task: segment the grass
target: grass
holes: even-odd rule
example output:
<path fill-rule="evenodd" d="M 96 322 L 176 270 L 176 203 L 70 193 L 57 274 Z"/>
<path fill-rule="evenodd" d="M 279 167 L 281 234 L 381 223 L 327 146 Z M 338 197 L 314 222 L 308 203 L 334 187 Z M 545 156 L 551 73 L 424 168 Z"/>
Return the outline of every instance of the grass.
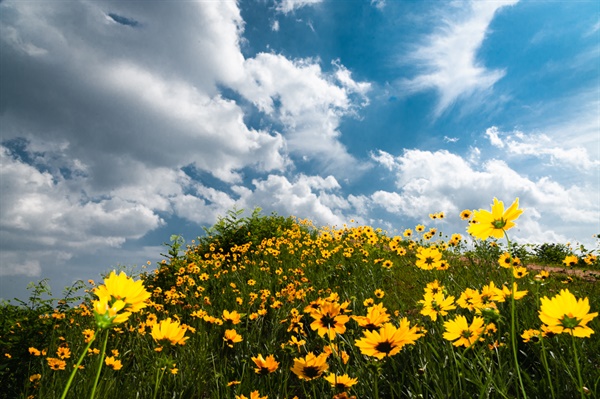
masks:
<path fill-rule="evenodd" d="M 592 313 L 600 308 L 600 283 L 554 273 L 541 280 L 536 270 L 516 279 L 512 267 L 501 267 L 498 260 L 507 249 L 503 241 L 468 241 L 446 236 L 433 227 L 404 238 L 367 226 L 315 227 L 310 221 L 276 215 L 241 217 L 241 212 L 231 211 L 201 238 L 188 244 L 174 235 L 164 259 L 154 270 L 144 270 L 135 276 L 152 295 L 150 305 L 130 316 L 127 322 L 99 331 L 92 306 L 94 282 L 84 283 L 87 293 L 75 297 L 78 287 L 68 291 L 59 303 L 41 299 L 47 288 L 44 281 L 33 285 L 30 301 L 0 306 L 0 377 L 3 387 L 0 398 L 60 398 L 81 354 L 85 354 L 65 397 L 74 398 L 106 398 L 350 398 L 550 398 L 595 397 L 600 387 L 600 341 L 594 333 L 588 339 L 541 332 L 540 297 L 552 298 L 566 288 L 578 298 L 588 298 Z M 380 359 L 363 353 L 356 344 L 367 332 L 352 316 L 366 316 L 373 305 L 382 304 L 392 326 L 400 328 L 404 317 L 418 337 L 403 343 L 400 352 Z M 461 315 L 470 323 L 478 317 L 484 318 L 485 333 L 477 334 L 471 346 L 454 346 L 444 335 L 448 322 Z M 188 338 L 184 345 L 157 343 L 152 336 L 152 327 L 168 317 L 180 321 Z M 426 315 L 421 301 L 427 302 L 424 291 L 436 281 L 445 300 L 452 296 L 455 309 Z M 469 287 L 480 294 L 492 284 L 504 290 L 473 311 L 456 304 Z M 513 257 L 518 256 L 522 263 L 550 263 L 542 250 L 527 251 L 527 246 L 512 246 Z M 443 262 L 428 270 L 416 266 L 422 247 L 441 252 Z M 302 379 L 290 369 L 310 352 L 327 360 L 304 370 L 311 380 Z M 277 369 L 256 373 L 256 356 L 273 355 Z M 548 251 L 578 255 L 579 260 L 599 252 L 550 245 Z M 332 334 L 312 328 L 313 323 L 333 326 L 340 315 L 345 332 Z M 509 288 L 514 280 L 527 295 L 512 302 Z M 96 330 L 97 337 L 86 352 L 85 330 Z M 243 339 L 235 344 L 224 339 L 227 330 L 233 330 Z M 325 310 L 327 302 L 342 309 L 319 316 L 315 309 Z M 598 260 L 590 262 L 576 266 L 598 270 Z M 595 332 L 600 328 L 598 316 L 587 324 Z M 529 341 L 520 336 L 529 329 L 538 330 Z M 117 367 L 106 364 L 106 356 L 117 362 Z M 106 355 L 101 356 L 105 333 Z M 47 358 L 56 359 L 53 371 Z M 375 344 L 383 353 L 388 347 Z M 386 343 L 398 344 L 392 337 Z"/>

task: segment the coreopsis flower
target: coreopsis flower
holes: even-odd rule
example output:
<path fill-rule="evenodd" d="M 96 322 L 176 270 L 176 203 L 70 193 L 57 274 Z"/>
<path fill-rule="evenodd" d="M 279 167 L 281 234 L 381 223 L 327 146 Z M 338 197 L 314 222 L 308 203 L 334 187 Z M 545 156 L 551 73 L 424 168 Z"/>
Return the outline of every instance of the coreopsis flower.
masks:
<path fill-rule="evenodd" d="M 338 346 L 339 345 L 331 344 L 323 347 L 324 352 L 328 357 L 332 355 L 338 357 L 342 359 L 343 364 L 347 364 L 348 361 L 350 357 L 349 356 L 346 351 L 341 351 Z"/>
<path fill-rule="evenodd" d="M 415 265 L 424 270 L 432 270 L 438 268 L 442 259 L 442 254 L 437 248 L 429 247 L 427 248 L 423 247 L 419 247 L 416 255 L 417 259 Z"/>
<path fill-rule="evenodd" d="M 103 297 L 92 302 L 97 325 L 101 328 L 109 328 L 125 322 L 131 314 L 131 312 L 125 310 L 127 305 L 123 300 L 110 301 L 107 297 Z"/>
<path fill-rule="evenodd" d="M 459 315 L 455 319 L 444 322 L 444 326 L 446 330 L 443 334 L 443 337 L 447 340 L 452 342 L 454 346 L 462 346 L 469 347 L 475 343 L 484 332 L 484 319 L 477 316 L 474 317 L 470 326 L 465 316 Z"/>
<path fill-rule="evenodd" d="M 340 376 L 332 373 L 323 378 L 330 383 L 331 387 L 340 390 L 344 390 L 348 389 L 354 385 L 358 382 L 357 378 L 352 378 L 347 375 L 349 374 L 344 374 Z"/>
<path fill-rule="evenodd" d="M 460 217 L 463 220 L 469 220 L 472 216 L 472 211 L 467 209 L 466 209 L 462 211 L 461 210 Z"/>
<path fill-rule="evenodd" d="M 238 399 L 268 399 L 268 396 L 260 396 L 260 394 L 258 390 L 254 390 L 256 391 L 251 392 L 250 397 L 246 397 L 245 395 L 236 395 L 235 398 Z"/>
<path fill-rule="evenodd" d="M 532 341 L 533 342 L 537 342 L 541 339 L 542 335 L 542 334 L 539 330 L 533 329 L 529 329 L 522 332 L 521 336 L 522 338 L 525 343 Z"/>
<path fill-rule="evenodd" d="M 377 297 L 379 299 L 383 298 L 385 296 L 385 292 L 384 291 L 380 289 L 376 289 L 374 292 L 375 297 Z"/>
<path fill-rule="evenodd" d="M 528 271 L 526 267 L 514 267 L 513 270 L 513 274 L 515 278 L 519 279 L 527 275 L 528 273 Z"/>
<path fill-rule="evenodd" d="M 346 330 L 345 324 L 349 321 L 349 316 L 341 314 L 343 310 L 342 305 L 336 302 L 323 302 L 319 308 L 311 312 L 310 315 L 314 320 L 310 326 L 312 330 L 316 330 L 318 334 L 322 337 L 326 334 L 328 334 L 329 339 L 334 339 L 337 334 L 343 334 Z"/>
<path fill-rule="evenodd" d="M 455 298 L 454 296 L 445 297 L 441 291 L 435 294 L 427 293 L 424 294 L 424 299 L 417 302 L 422 303 L 423 307 L 420 313 L 426 316 L 428 316 L 434 321 L 436 321 L 438 314 L 443 316 L 447 315 L 449 310 L 457 309 L 453 303 Z"/>
<path fill-rule="evenodd" d="M 61 359 L 67 359 L 71 357 L 71 352 L 69 348 L 67 347 L 59 347 L 57 350 L 57 356 Z"/>
<path fill-rule="evenodd" d="M 41 355 L 41 351 L 40 351 L 34 347 L 29 347 L 28 349 L 29 353 L 35 356 L 39 356 Z"/>
<path fill-rule="evenodd" d="M 66 366 L 66 361 L 60 359 L 54 358 L 46 358 L 49 367 L 53 370 L 64 370 Z"/>
<path fill-rule="evenodd" d="M 503 237 L 506 231 L 515 226 L 514 222 L 521 214 L 524 210 L 518 209 L 519 201 L 517 197 L 512 205 L 505 211 L 503 202 L 494 198 L 491 208 L 491 212 L 483 209 L 474 212 L 473 221 L 469 226 L 467 230 L 470 234 L 482 240 L 486 240 L 489 236 L 499 239 Z"/>
<path fill-rule="evenodd" d="M 180 325 L 179 321 L 175 320 L 171 320 L 171 318 L 167 318 L 152 326 L 151 335 L 156 342 L 160 345 L 166 342 L 172 345 L 185 345 L 186 340 L 190 338 L 185 336 L 187 329 Z"/>
<path fill-rule="evenodd" d="M 241 335 L 237 333 L 238 332 L 234 329 L 229 329 L 225 331 L 223 339 L 227 345 L 231 348 L 233 348 L 234 344 L 244 341 Z"/>
<path fill-rule="evenodd" d="M 504 293 L 500 288 L 496 287 L 493 281 L 490 281 L 490 283 L 482 287 L 480 295 L 481 302 L 484 307 L 492 305 L 492 306 L 496 306 L 494 302 L 504 302 L 505 300 Z"/>
<path fill-rule="evenodd" d="M 597 256 L 591 253 L 588 253 L 584 258 L 584 262 L 588 265 L 592 265 L 597 262 Z"/>
<path fill-rule="evenodd" d="M 440 284 L 438 280 L 437 279 L 432 282 L 428 283 L 424 289 L 425 293 L 438 294 L 436 293 L 442 292 L 445 290 L 444 286 Z"/>
<path fill-rule="evenodd" d="M 371 331 L 380 327 L 385 323 L 389 321 L 390 317 L 387 313 L 387 309 L 383 307 L 382 303 L 372 306 L 367 309 L 367 316 L 351 316 L 359 325 L 360 327 Z"/>
<path fill-rule="evenodd" d="M 566 265 L 564 266 L 570 267 L 575 266 L 578 264 L 579 260 L 577 256 L 575 255 L 568 255 L 563 259 L 562 263 Z"/>
<path fill-rule="evenodd" d="M 105 362 L 106 366 L 110 367 L 114 370 L 119 370 L 122 368 L 122 364 L 120 360 L 116 359 L 114 356 L 108 357 L 108 355 L 105 359 Z"/>
<path fill-rule="evenodd" d="M 326 361 L 328 356 L 324 353 L 322 353 L 318 356 L 315 356 L 313 352 L 309 352 L 304 358 L 294 358 L 294 364 L 291 370 L 296 375 L 301 379 L 310 380 L 318 378 L 328 369 L 328 365 Z"/>
<path fill-rule="evenodd" d="M 84 335 L 85 343 L 89 343 L 90 341 L 94 339 L 95 333 L 95 331 L 90 329 L 86 329 L 81 333 Z"/>
<path fill-rule="evenodd" d="M 117 275 L 113 270 L 108 277 L 104 280 L 104 284 L 99 286 L 94 289 L 94 294 L 99 298 L 106 298 L 110 302 L 117 300 L 121 300 L 126 303 L 127 311 L 135 313 L 146 307 L 148 303 L 151 293 L 146 290 L 141 280 L 135 281 L 123 272 Z"/>
<path fill-rule="evenodd" d="M 225 322 L 230 322 L 230 323 L 235 325 L 240 323 L 241 321 L 241 316 L 238 312 L 234 310 L 231 313 L 227 310 L 223 310 L 222 316 L 222 320 Z"/>
<path fill-rule="evenodd" d="M 562 289 L 559 294 L 550 299 L 547 297 L 541 298 L 541 305 L 539 313 L 539 317 L 549 331 L 556 334 L 567 333 L 577 337 L 590 337 L 594 332 L 591 328 L 587 326 L 587 323 L 597 316 L 598 312 L 589 313 L 590 309 L 588 298 L 578 299 L 567 289 Z"/>
<path fill-rule="evenodd" d="M 519 291 L 518 292 L 518 287 L 516 282 L 513 282 L 513 287 L 512 292 L 507 286 L 503 285 L 502 290 L 503 294 L 506 298 L 510 298 L 513 294 L 515 300 L 518 300 L 524 297 L 528 292 L 527 290 Z"/>
<path fill-rule="evenodd" d="M 274 355 L 269 355 L 264 359 L 261 353 L 256 357 L 252 357 L 251 359 L 255 364 L 258 368 L 255 368 L 255 372 L 260 375 L 265 375 L 276 371 L 280 363 L 276 361 Z"/>
<path fill-rule="evenodd" d="M 498 263 L 501 267 L 506 268 L 510 268 L 512 265 L 512 256 L 507 252 L 506 252 L 502 254 L 498 260 Z"/>
<path fill-rule="evenodd" d="M 392 323 L 385 323 L 378 331 L 363 331 L 364 337 L 356 341 L 355 345 L 360 348 L 362 354 L 382 359 L 387 356 L 392 356 L 400 352 L 403 347 L 408 344 L 414 344 L 422 335 L 419 331 L 418 327 L 410 327 L 410 323 L 405 317 L 400 321 L 400 325 L 397 329 Z"/>
<path fill-rule="evenodd" d="M 481 296 L 478 290 L 472 289 L 467 287 L 461 294 L 456 303 L 462 308 L 472 311 L 477 308 L 481 306 Z"/>
<path fill-rule="evenodd" d="M 541 270 L 539 273 L 534 276 L 534 280 L 539 281 L 544 281 L 548 278 L 550 274 L 549 272 L 545 270 Z"/>
<path fill-rule="evenodd" d="M 405 231 L 404 229 L 403 236 L 408 238 L 412 236 L 413 232 L 411 229 L 406 229 Z"/>

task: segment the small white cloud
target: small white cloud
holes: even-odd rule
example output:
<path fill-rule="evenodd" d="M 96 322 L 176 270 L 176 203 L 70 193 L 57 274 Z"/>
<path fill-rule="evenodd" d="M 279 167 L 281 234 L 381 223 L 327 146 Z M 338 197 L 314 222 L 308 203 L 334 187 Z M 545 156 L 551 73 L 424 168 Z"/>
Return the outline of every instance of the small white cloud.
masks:
<path fill-rule="evenodd" d="M 443 140 L 448 143 L 455 143 L 459 141 L 460 139 L 458 137 L 454 137 L 444 136 Z"/>
<path fill-rule="evenodd" d="M 278 32 L 280 28 L 280 25 L 278 20 L 274 20 L 271 26 L 271 30 L 275 32 Z"/>
<path fill-rule="evenodd" d="M 277 5 L 276 10 L 285 14 L 295 11 L 297 9 L 308 6 L 315 5 L 322 2 L 324 0 L 281 0 Z"/>
<path fill-rule="evenodd" d="M 385 7 L 386 3 L 386 0 L 371 0 L 371 5 L 381 10 Z"/>
<path fill-rule="evenodd" d="M 486 130 L 485 135 L 489 140 L 492 145 L 499 148 L 503 148 L 504 146 L 504 142 L 500 139 L 499 134 L 498 128 L 495 126 L 493 126 L 487 129 Z"/>

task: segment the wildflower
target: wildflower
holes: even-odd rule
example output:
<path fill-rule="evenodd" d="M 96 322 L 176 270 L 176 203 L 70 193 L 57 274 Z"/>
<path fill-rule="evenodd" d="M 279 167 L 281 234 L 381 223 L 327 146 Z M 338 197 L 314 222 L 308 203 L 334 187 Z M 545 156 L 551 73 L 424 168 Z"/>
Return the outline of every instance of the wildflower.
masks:
<path fill-rule="evenodd" d="M 420 224 L 416 226 L 415 229 L 418 232 L 423 232 L 425 230 L 425 226 Z"/>
<path fill-rule="evenodd" d="M 233 345 L 236 343 L 242 342 L 243 340 L 242 336 L 240 334 L 239 335 L 235 329 L 229 329 L 225 331 L 225 333 L 223 339 L 227 345 L 231 348 L 233 348 Z"/>
<path fill-rule="evenodd" d="M 126 321 L 132 313 L 124 310 L 127 305 L 124 301 L 118 300 L 109 302 L 108 298 L 104 297 L 93 302 L 93 307 L 97 325 L 101 328 L 109 328 L 122 323 Z"/>
<path fill-rule="evenodd" d="M 584 261 L 587 265 L 592 265 L 597 262 L 597 256 L 591 253 L 589 253 L 585 256 Z"/>
<path fill-rule="evenodd" d="M 60 359 L 54 358 L 46 358 L 49 367 L 53 370 L 64 370 L 66 366 L 66 361 Z"/>
<path fill-rule="evenodd" d="M 461 294 L 459 298 L 456 302 L 460 307 L 472 311 L 477 308 L 481 306 L 481 297 L 479 291 L 471 288 L 466 288 Z"/>
<path fill-rule="evenodd" d="M 347 373 L 340 376 L 330 373 L 324 379 L 330 383 L 332 388 L 340 390 L 344 390 L 348 389 L 354 385 L 358 382 L 357 378 L 350 378 Z"/>
<path fill-rule="evenodd" d="M 424 290 L 426 294 L 427 293 L 436 294 L 444 291 L 444 286 L 441 285 L 437 279 L 427 284 Z"/>
<path fill-rule="evenodd" d="M 403 347 L 408 344 L 412 344 L 423 335 L 418 332 L 418 327 L 410 327 L 410 322 L 405 318 L 401 320 L 400 327 L 396 328 L 392 323 L 386 323 L 377 331 L 363 331 L 364 337 L 356 341 L 355 345 L 360 348 L 362 354 L 382 359 L 387 356 L 392 356 L 400 352 Z"/>
<path fill-rule="evenodd" d="M 268 399 L 268 396 L 260 396 L 260 394 L 258 390 L 252 391 L 249 398 L 244 395 L 236 395 L 235 398 L 238 399 Z"/>
<path fill-rule="evenodd" d="M 311 351 L 303 358 L 294 358 L 294 364 L 290 371 L 297 375 L 300 379 L 309 380 L 315 379 L 319 377 L 328 369 L 327 358 L 327 354 L 323 353 L 316 357 Z"/>
<path fill-rule="evenodd" d="M 549 276 L 550 275 L 548 271 L 544 270 L 541 270 L 539 273 L 534 276 L 534 280 L 539 281 L 545 281 Z"/>
<path fill-rule="evenodd" d="M 255 371 L 257 374 L 264 375 L 271 373 L 277 370 L 280 363 L 276 361 L 274 356 L 270 355 L 265 358 L 264 359 L 261 353 L 256 357 L 252 357 L 251 359 L 256 365 Z"/>
<path fill-rule="evenodd" d="M 467 209 L 466 209 L 462 211 L 461 210 L 460 217 L 463 220 L 468 220 L 470 219 L 472 215 L 472 211 Z"/>
<path fill-rule="evenodd" d="M 34 347 L 29 347 L 28 352 L 29 350 L 29 353 L 35 356 L 40 356 L 41 354 L 41 352 L 37 349 Z"/>
<path fill-rule="evenodd" d="M 383 267 L 387 269 L 391 269 L 393 266 L 393 262 L 390 260 L 386 260 L 382 262 L 382 267 Z"/>
<path fill-rule="evenodd" d="M 374 295 L 379 299 L 383 298 L 385 294 L 385 292 L 384 291 L 380 289 L 376 289 L 374 292 Z"/>
<path fill-rule="evenodd" d="M 146 307 L 148 303 L 147 302 L 151 295 L 144 287 L 141 280 L 135 281 L 122 272 L 118 276 L 113 270 L 109 276 L 104 280 L 104 284 L 99 286 L 94 289 L 94 293 L 99 299 L 106 298 L 109 303 L 115 300 L 121 300 L 126 303 L 127 311 L 132 312 L 137 312 Z"/>
<path fill-rule="evenodd" d="M 562 289 L 560 293 L 551 299 L 547 297 L 541 298 L 541 305 L 539 313 L 539 317 L 549 331 L 556 334 L 567 333 L 577 337 L 590 337 L 594 331 L 586 325 L 587 323 L 597 316 L 598 312 L 592 313 L 588 313 L 590 309 L 588 297 L 578 300 L 568 289 Z"/>
<path fill-rule="evenodd" d="M 403 232 L 403 236 L 409 238 L 407 237 L 411 237 L 413 233 L 411 229 L 407 229 Z"/>
<path fill-rule="evenodd" d="M 297 347 L 298 351 L 300 351 L 300 347 L 306 344 L 306 341 L 303 339 L 299 340 L 294 336 L 293 335 L 289 341 L 288 340 L 288 345 L 294 345 Z"/>
<path fill-rule="evenodd" d="M 527 290 L 522 291 L 518 291 L 517 284 L 516 282 L 513 282 L 513 287 L 512 291 L 507 287 L 503 285 L 502 291 L 504 296 L 509 299 L 511 295 L 514 295 L 514 300 L 518 300 L 524 297 L 528 292 Z"/>
<path fill-rule="evenodd" d="M 469 347 L 474 344 L 477 339 L 481 336 L 484 331 L 484 319 L 475 315 L 470 327 L 465 316 L 459 315 L 455 319 L 444 322 L 444 326 L 446 330 L 443 335 L 446 340 L 453 341 L 453 346 L 462 346 Z"/>
<path fill-rule="evenodd" d="M 30 382 L 32 382 L 32 383 L 40 380 L 41 378 L 41 374 L 34 374 L 29 377 Z"/>
<path fill-rule="evenodd" d="M 381 327 L 381 325 L 389 321 L 390 317 L 387 313 L 387 309 L 383 307 L 382 303 L 372 306 L 367 309 L 367 316 L 351 316 L 359 325 L 361 327 L 371 331 L 377 328 Z"/>
<path fill-rule="evenodd" d="M 441 252 L 436 248 L 429 248 L 419 247 L 417 254 L 416 266 L 424 270 L 430 270 L 435 269 L 439 267 L 442 256 Z"/>
<path fill-rule="evenodd" d="M 67 359 L 71 357 L 71 353 L 69 348 L 67 347 L 59 347 L 57 350 L 57 356 L 61 359 Z"/>
<path fill-rule="evenodd" d="M 440 292 L 436 294 L 425 293 L 423 300 L 417 301 L 422 304 L 423 304 L 423 308 L 420 313 L 426 316 L 429 316 L 433 321 L 437 321 L 437 314 L 444 316 L 448 314 L 448 310 L 456 309 L 456 306 L 452 303 L 454 303 L 454 296 L 450 296 L 446 298 L 443 293 Z"/>
<path fill-rule="evenodd" d="M 94 330 L 89 329 L 85 329 L 82 333 L 83 334 L 85 339 L 85 343 L 89 343 L 94 338 L 95 334 Z"/>
<path fill-rule="evenodd" d="M 538 342 L 541 338 L 542 335 L 540 331 L 535 329 L 529 329 L 522 332 L 521 336 L 523 339 L 523 343 L 527 343 L 531 341 L 534 342 Z"/>
<path fill-rule="evenodd" d="M 514 220 L 516 220 L 524 210 L 518 209 L 519 201 L 517 197 L 512 205 L 505 211 L 503 202 L 494 198 L 493 203 L 491 208 L 491 212 L 482 209 L 474 212 L 473 223 L 469 225 L 467 231 L 474 236 L 484 241 L 491 236 L 498 239 L 504 237 L 505 231 L 515 226 Z"/>
<path fill-rule="evenodd" d="M 515 278 L 519 279 L 527 275 L 528 273 L 527 268 L 523 267 L 516 267 L 514 268 L 513 269 L 513 274 Z"/>
<path fill-rule="evenodd" d="M 122 364 L 120 360 L 115 359 L 114 355 L 110 357 L 106 357 L 105 360 L 105 362 L 106 366 L 110 367 L 114 370 L 119 370 L 122 368 Z"/>
<path fill-rule="evenodd" d="M 562 262 L 563 263 L 568 267 L 576 266 L 578 264 L 579 260 L 577 256 L 573 255 L 567 255 Z"/>
<path fill-rule="evenodd" d="M 502 254 L 498 260 L 499 265 L 502 267 L 506 268 L 510 268 L 512 264 L 512 256 L 507 252 L 506 252 Z"/>
<path fill-rule="evenodd" d="M 343 314 L 340 314 L 342 307 L 339 303 L 333 302 L 324 302 L 320 307 L 320 308 L 310 313 L 310 316 L 315 319 L 310 326 L 312 330 L 316 330 L 318 334 L 322 337 L 326 334 L 328 334 L 329 339 L 334 339 L 337 334 L 343 334 L 346 330 L 345 324 L 349 321 L 349 317 Z"/>
<path fill-rule="evenodd" d="M 179 321 L 172 321 L 170 317 L 165 320 L 163 320 L 156 324 L 152 328 L 151 335 L 158 344 L 160 344 L 165 341 L 167 341 L 172 345 L 184 345 L 186 340 L 190 337 L 185 337 L 186 328 L 180 325 Z"/>
<path fill-rule="evenodd" d="M 229 322 L 235 325 L 240 323 L 241 321 L 241 315 L 236 311 L 229 312 L 228 310 L 223 310 L 222 317 L 223 321 L 225 322 Z"/>

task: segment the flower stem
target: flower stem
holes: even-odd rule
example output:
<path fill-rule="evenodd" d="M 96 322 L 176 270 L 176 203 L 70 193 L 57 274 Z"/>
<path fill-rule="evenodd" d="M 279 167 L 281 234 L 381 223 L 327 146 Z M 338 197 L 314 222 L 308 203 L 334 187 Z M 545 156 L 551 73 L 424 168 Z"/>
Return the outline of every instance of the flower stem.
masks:
<path fill-rule="evenodd" d="M 108 339 L 109 329 L 106 329 L 104 333 L 104 339 L 100 355 L 100 358 L 98 367 L 94 383 L 90 397 L 90 399 L 94 399 L 96 390 L 98 384 L 103 364 L 104 364 L 104 357 L 106 352 L 106 348 Z"/>
<path fill-rule="evenodd" d="M 585 398 L 583 387 L 583 382 L 580 365 L 579 362 L 577 352 L 578 354 L 577 348 L 575 342 L 575 338 L 573 334 L 571 333 L 573 352 L 574 355 L 578 378 L 579 384 L 578 388 L 580 392 L 581 398 Z"/>
<path fill-rule="evenodd" d="M 521 372 L 518 360 L 517 342 L 516 335 L 516 319 L 514 284 L 515 276 L 511 269 L 511 271 L 511 304 L 511 343 L 513 354 L 515 368 L 516 370 L 520 388 L 524 399 L 528 398 L 527 397 L 523 382 L 521 375 Z M 504 233 L 507 243 L 508 248 L 508 252 L 512 258 L 511 247 L 511 243 L 505 230 Z"/>
<path fill-rule="evenodd" d="M 78 370 L 80 365 L 82 362 L 88 351 L 95 339 L 96 335 L 96 332 L 94 335 L 89 341 L 87 345 L 81 354 L 71 373 L 66 385 L 60 398 L 60 399 L 64 399 L 66 396 L 69 390 L 74 377 Z"/>

